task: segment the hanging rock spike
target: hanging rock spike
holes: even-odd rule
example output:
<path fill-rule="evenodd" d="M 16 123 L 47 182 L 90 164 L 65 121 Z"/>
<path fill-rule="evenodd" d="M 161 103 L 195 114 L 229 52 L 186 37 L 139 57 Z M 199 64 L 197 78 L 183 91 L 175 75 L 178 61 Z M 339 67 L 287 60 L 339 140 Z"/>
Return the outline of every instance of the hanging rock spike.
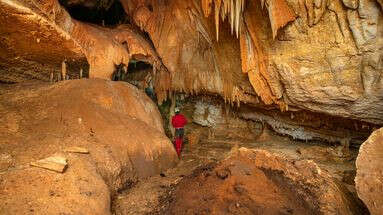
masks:
<path fill-rule="evenodd" d="M 219 37 L 219 15 L 221 7 L 221 0 L 216 0 L 215 3 L 215 19 L 216 35 L 216 39 L 218 43 Z"/>

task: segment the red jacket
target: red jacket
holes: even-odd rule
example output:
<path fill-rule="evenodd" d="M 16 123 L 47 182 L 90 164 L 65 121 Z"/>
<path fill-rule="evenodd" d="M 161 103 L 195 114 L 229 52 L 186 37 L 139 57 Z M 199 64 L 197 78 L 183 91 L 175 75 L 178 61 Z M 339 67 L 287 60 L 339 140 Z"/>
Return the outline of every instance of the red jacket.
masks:
<path fill-rule="evenodd" d="M 180 114 L 176 114 L 176 115 L 172 117 L 172 124 L 174 128 L 183 128 L 187 123 L 187 121 L 185 117 L 183 116 L 185 115 Z"/>

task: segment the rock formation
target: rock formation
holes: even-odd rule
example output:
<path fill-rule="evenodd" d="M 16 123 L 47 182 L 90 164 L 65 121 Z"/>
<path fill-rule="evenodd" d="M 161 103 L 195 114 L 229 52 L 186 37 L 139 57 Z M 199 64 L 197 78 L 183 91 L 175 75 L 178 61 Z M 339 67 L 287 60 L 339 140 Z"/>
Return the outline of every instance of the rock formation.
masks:
<path fill-rule="evenodd" d="M 348 190 L 337 182 L 325 171 L 320 168 L 312 161 L 305 160 L 293 161 L 262 150 L 250 150 L 243 147 L 233 152 L 229 157 L 216 165 L 206 166 L 196 170 L 193 175 L 189 176 L 178 184 L 175 190 L 174 200 L 170 204 L 168 214 L 186 214 L 193 212 L 212 214 L 361 214 L 365 213 L 362 205 L 350 194 Z"/>
<path fill-rule="evenodd" d="M 359 152 L 356 162 L 357 172 L 355 180 L 358 195 L 368 207 L 371 214 L 376 215 L 383 213 L 383 159 L 383 129 L 380 129 L 372 133 L 372 135 L 361 146 Z"/>
<path fill-rule="evenodd" d="M 383 68 L 383 0 L 175 0 L 160 1 L 156 0 L 0 0 L 0 83 L 17 83 L 11 87 L 1 84 L 0 103 L 0 172 L 0 200 L 0 213 L 8 211 L 14 214 L 24 212 L 79 213 L 70 208 L 70 202 L 77 202 L 83 213 L 110 214 L 110 195 L 142 178 L 155 174 L 175 164 L 177 159 L 169 140 L 165 135 L 161 117 L 154 103 L 140 91 L 128 84 L 109 82 L 116 72 L 138 62 L 147 64 L 144 77 L 138 72 L 134 75 L 141 78 L 139 83 L 143 88 L 150 87 L 159 104 L 171 98 L 173 108 L 176 104 L 175 93 L 216 99 L 206 103 L 197 101 L 193 120 L 215 132 L 231 130 L 233 134 L 255 138 L 265 126 L 281 134 L 302 140 L 323 140 L 342 144 L 346 155 L 349 145 L 362 143 L 374 129 L 383 126 L 383 82 L 381 77 Z M 288 181 L 311 191 L 319 204 L 308 210 L 340 214 L 354 211 L 342 194 L 336 192 L 337 184 L 310 162 L 286 162 L 260 151 L 257 157 L 272 157 L 276 165 L 265 162 L 255 166 L 271 174 L 283 174 L 272 179 Z M 358 171 L 356 182 L 360 197 L 376 215 L 381 212 L 379 194 L 381 190 L 370 177 L 381 177 L 379 170 L 379 132 L 375 132 L 362 147 L 357 163 Z M 64 174 L 44 172 L 28 165 L 53 156 L 66 158 L 65 168 L 59 165 Z M 79 147 L 89 150 L 89 154 L 76 154 L 65 150 L 71 147 Z M 297 168 L 305 174 L 308 167 L 314 169 L 307 178 L 293 171 Z M 327 203 L 331 201 L 342 203 L 340 209 Z M 199 142 L 197 130 L 189 139 Z M 91 80 L 66 81 L 83 77 L 95 78 Z M 30 197 L 20 198 L 25 190 L 30 190 Z M 47 209 L 38 206 L 48 201 L 52 203 Z M 42 80 L 48 83 L 31 84 L 30 80 Z M 314 202 L 301 189 L 306 202 Z M 321 192 L 329 195 L 316 196 Z M 89 189 L 84 185 L 90 181 Z"/>
<path fill-rule="evenodd" d="M 173 91 L 195 94 L 218 94 L 228 103 L 246 104 L 253 107 L 299 113 L 303 111 L 351 119 L 368 124 L 354 126 L 357 133 L 361 126 L 371 128 L 383 124 L 382 86 L 380 75 L 382 71 L 381 58 L 382 36 L 381 32 L 382 14 L 381 1 L 371 0 L 348 1 L 344 0 L 297 1 L 287 0 L 248 1 L 242 0 L 195 0 L 191 1 L 175 0 L 165 2 L 148 0 L 101 1 L 96 4 L 91 1 L 67 0 L 60 1 L 54 0 L 33 1 L 15 0 L 0 0 L 0 43 L 1 49 L 0 78 L 2 82 L 19 82 L 32 79 L 49 80 L 52 72 L 59 73 L 61 62 L 67 58 L 69 78 L 77 77 L 80 68 L 91 77 L 110 79 L 116 65 L 123 64 L 128 65 L 131 60 L 138 60 L 151 64 L 156 95 L 160 103 Z M 126 18 L 108 26 L 101 23 L 87 23 L 76 19 L 76 7 L 86 8 L 91 18 L 91 11 L 106 10 L 117 2 L 122 4 L 120 13 Z M 306 126 L 295 120 L 298 127 L 302 129 Z"/>
<path fill-rule="evenodd" d="M 155 104 L 143 93 L 126 83 L 120 83 L 96 79 L 92 80 L 83 79 L 64 81 L 53 85 L 49 83 L 37 85 L 19 84 L 8 89 L 2 88 L 0 95 L 0 138 L 1 142 L 0 149 L 2 154 L 7 155 L 8 159 L 0 159 L 0 214 L 57 214 L 61 213 L 76 214 L 110 214 L 110 198 L 120 189 L 128 187 L 139 179 L 160 173 L 164 170 L 174 166 L 178 159 L 171 143 L 164 133 L 162 120 Z M 56 173 L 34 167 L 29 167 L 29 163 L 38 164 L 41 159 L 53 156 L 66 158 L 68 164 L 64 173 Z M 82 148 L 88 149 L 89 154 L 71 153 Z"/>

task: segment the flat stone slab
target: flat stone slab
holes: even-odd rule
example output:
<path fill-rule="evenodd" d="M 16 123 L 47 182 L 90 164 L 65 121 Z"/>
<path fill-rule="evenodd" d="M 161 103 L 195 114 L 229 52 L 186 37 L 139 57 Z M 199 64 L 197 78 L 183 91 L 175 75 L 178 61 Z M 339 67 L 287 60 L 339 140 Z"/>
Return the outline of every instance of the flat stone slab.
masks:
<path fill-rule="evenodd" d="M 65 157 L 57 156 L 53 156 L 44 159 L 29 163 L 32 166 L 46 169 L 60 173 L 62 173 L 64 172 L 66 167 L 67 167 L 67 160 Z"/>
<path fill-rule="evenodd" d="M 78 147 L 74 146 L 75 147 L 70 147 L 65 149 L 64 151 L 67 152 L 71 153 L 75 153 L 88 154 L 89 152 L 87 149 L 82 147 Z"/>

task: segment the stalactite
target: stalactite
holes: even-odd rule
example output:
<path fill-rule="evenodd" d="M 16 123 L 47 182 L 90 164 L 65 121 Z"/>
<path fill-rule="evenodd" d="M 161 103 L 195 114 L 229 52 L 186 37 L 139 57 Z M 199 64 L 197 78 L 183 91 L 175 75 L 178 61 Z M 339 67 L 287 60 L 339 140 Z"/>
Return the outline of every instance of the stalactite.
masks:
<path fill-rule="evenodd" d="M 231 34 L 233 34 L 234 28 L 234 14 L 235 16 L 234 11 L 234 0 L 230 0 L 230 20 L 231 30 Z"/>
<path fill-rule="evenodd" d="M 215 3 L 215 19 L 216 35 L 216 39 L 218 42 L 219 38 L 219 14 L 221 7 L 221 0 L 216 0 Z"/>
<path fill-rule="evenodd" d="M 240 21 L 242 17 L 243 11 L 245 10 L 246 0 L 201 0 L 202 9 L 205 16 L 206 17 L 210 16 L 212 5 L 214 3 L 215 16 L 216 36 L 217 42 L 219 35 L 219 14 L 223 22 L 228 15 L 229 17 L 229 22 L 232 35 L 235 29 L 237 38 L 239 37 L 240 27 Z M 269 13 L 269 17 L 272 27 L 273 39 L 275 39 L 278 30 L 283 27 L 289 22 L 295 20 L 295 15 L 294 13 L 287 4 L 285 0 L 261 0 L 260 3 L 262 8 L 267 7 Z M 324 8 L 323 4 L 316 3 L 317 7 L 318 5 Z"/>
<path fill-rule="evenodd" d="M 213 0 L 202 0 L 202 7 L 205 17 L 208 17 L 210 15 L 211 11 L 211 7 Z"/>
<path fill-rule="evenodd" d="M 222 22 L 224 22 L 226 17 L 225 10 L 225 0 L 223 0 L 222 5 L 220 10 L 220 14 L 221 16 Z"/>
<path fill-rule="evenodd" d="M 266 1 L 266 6 L 268 10 L 269 18 L 271 24 L 272 30 L 273 38 L 274 40 L 277 35 L 278 30 L 282 28 L 290 22 L 295 20 L 296 17 L 294 12 L 288 5 L 285 0 L 270 0 Z"/>
<path fill-rule="evenodd" d="M 216 35 L 217 42 L 219 37 L 219 17 L 220 15 L 223 22 L 228 16 L 228 21 L 230 25 L 231 34 L 236 33 L 236 37 L 240 39 L 241 60 L 242 70 L 244 73 L 248 73 L 249 80 L 255 91 L 261 98 L 265 104 L 275 104 L 279 105 L 281 110 L 286 110 L 288 107 L 284 101 L 280 101 L 275 97 L 269 84 L 271 78 L 267 71 L 267 57 L 264 53 L 257 35 L 256 36 L 257 26 L 257 20 L 247 20 L 251 23 L 245 23 L 243 12 L 244 13 L 246 0 L 201 0 L 203 12 L 206 17 L 211 13 L 211 4 L 214 3 Z M 273 38 L 275 38 L 278 30 L 284 26 L 289 22 L 295 20 L 295 15 L 284 0 L 261 0 L 260 3 L 262 8 L 266 7 L 268 9 L 270 22 L 272 27 Z M 224 88 L 224 99 L 230 103 L 237 101 L 240 95 L 231 88 L 231 94 L 228 94 Z M 204 29 L 197 24 L 197 29 L 205 37 L 209 34 L 205 34 Z"/>
<path fill-rule="evenodd" d="M 211 5 L 214 1 L 215 20 L 216 34 L 216 38 L 218 42 L 219 34 L 219 19 L 220 15 L 223 22 L 227 16 L 229 16 L 228 20 L 230 25 L 232 35 L 233 34 L 235 30 L 237 38 L 239 37 L 240 27 L 240 21 L 242 17 L 242 14 L 245 8 L 245 0 L 201 0 L 202 9 L 204 14 L 206 17 L 210 15 L 211 11 Z"/>
<path fill-rule="evenodd" d="M 262 10 L 264 8 L 265 4 L 265 0 L 261 0 L 261 4 Z"/>
<path fill-rule="evenodd" d="M 236 1 L 235 10 L 235 25 L 236 35 L 238 39 L 239 33 L 239 25 L 240 17 L 242 0 L 238 0 Z"/>
<path fill-rule="evenodd" d="M 242 27 L 240 33 L 240 46 L 241 58 L 242 72 L 244 73 L 248 73 L 249 69 L 251 66 L 249 65 L 251 60 L 249 58 L 253 57 L 252 48 L 253 50 L 252 45 L 250 42 L 250 37 L 246 27 Z M 243 26 L 243 21 L 242 24 Z"/>

